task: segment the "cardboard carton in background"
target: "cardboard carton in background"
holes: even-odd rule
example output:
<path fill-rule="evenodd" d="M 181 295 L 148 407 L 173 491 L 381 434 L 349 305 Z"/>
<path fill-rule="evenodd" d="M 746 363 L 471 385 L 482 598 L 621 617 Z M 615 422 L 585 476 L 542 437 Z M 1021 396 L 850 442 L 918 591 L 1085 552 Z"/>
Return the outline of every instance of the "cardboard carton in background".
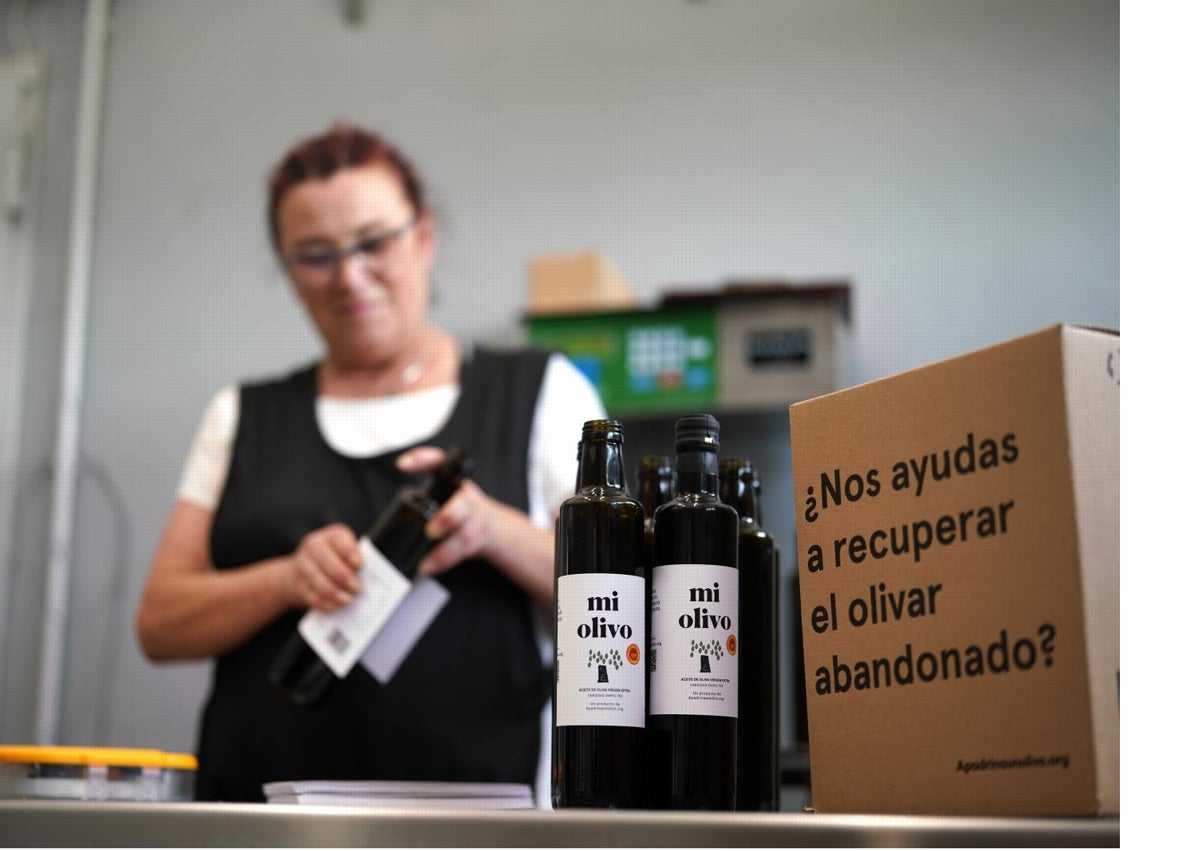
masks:
<path fill-rule="evenodd" d="M 1119 336 L 1114 332 L 1058 325 L 1003 344 L 790 406 L 790 413 L 814 810 L 826 812 L 933 814 L 1080 815 L 1119 813 Z"/>
<path fill-rule="evenodd" d="M 612 262 L 601 253 L 593 251 L 577 251 L 539 255 L 529 259 L 527 266 L 527 309 L 532 314 L 555 314 L 585 312 L 603 309 L 622 309 L 636 307 L 637 300 L 631 288 Z"/>

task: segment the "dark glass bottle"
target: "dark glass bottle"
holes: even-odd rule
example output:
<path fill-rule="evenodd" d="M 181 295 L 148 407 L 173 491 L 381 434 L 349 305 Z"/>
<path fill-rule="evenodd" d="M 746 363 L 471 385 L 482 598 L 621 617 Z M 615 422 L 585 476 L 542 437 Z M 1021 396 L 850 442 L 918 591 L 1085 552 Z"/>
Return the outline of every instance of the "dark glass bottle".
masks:
<path fill-rule="evenodd" d="M 739 639 L 738 760 L 737 809 L 753 811 L 778 811 L 780 794 L 778 695 L 778 559 L 774 539 L 761 526 L 761 484 L 753 461 L 733 457 L 720 460 L 720 494 L 722 501 L 735 507 L 739 515 L 738 551 L 740 628 Z"/>
<path fill-rule="evenodd" d="M 425 535 L 425 525 L 471 473 L 474 464 L 460 448 L 449 452 L 444 462 L 421 487 L 401 487 L 365 536 L 385 559 L 406 579 L 414 579 L 419 561 L 436 543 Z M 283 646 L 268 669 L 268 681 L 282 690 L 298 705 L 314 706 L 337 680 L 337 676 L 297 630 Z"/>
<path fill-rule="evenodd" d="M 675 496 L 674 473 L 671 458 L 667 456 L 647 455 L 640 459 L 638 471 L 638 498 L 642 505 L 645 515 L 645 545 L 644 552 L 647 562 L 652 561 L 654 549 L 654 514 L 658 507 L 670 501 Z"/>
<path fill-rule="evenodd" d="M 721 502 L 718 493 L 719 424 L 713 415 L 686 416 L 676 422 L 676 498 L 656 510 L 652 583 L 650 717 L 647 725 L 656 793 L 655 806 L 680 809 L 732 810 L 735 806 L 736 778 L 738 647 L 738 521 L 736 509 Z"/>
<path fill-rule="evenodd" d="M 647 626 L 642 505 L 626 493 L 622 454 L 623 432 L 620 422 L 610 419 L 585 422 L 580 443 L 577 493 L 562 504 L 556 528 L 555 569 L 556 630 L 552 752 L 552 806 L 635 808 L 645 806 L 644 747 L 648 676 L 645 657 Z"/>

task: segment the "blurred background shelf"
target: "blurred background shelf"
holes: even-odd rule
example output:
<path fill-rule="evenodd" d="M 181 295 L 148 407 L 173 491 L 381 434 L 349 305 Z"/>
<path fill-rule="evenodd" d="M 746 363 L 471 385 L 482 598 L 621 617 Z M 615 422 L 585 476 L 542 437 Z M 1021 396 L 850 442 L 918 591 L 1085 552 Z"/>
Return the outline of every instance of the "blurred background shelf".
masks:
<path fill-rule="evenodd" d="M 656 306 L 649 308 L 590 308 L 585 298 L 572 308 L 562 300 L 552 302 L 558 310 L 527 313 L 524 319 L 529 344 L 562 350 L 595 385 L 608 411 L 617 418 L 707 411 L 715 413 L 784 410 L 791 402 L 831 392 L 839 387 L 841 339 L 850 322 L 850 284 L 846 280 L 819 282 L 759 281 L 731 282 L 718 289 L 666 289 Z M 562 286 L 586 295 L 601 289 L 587 283 L 592 266 L 582 266 L 560 279 Z"/>

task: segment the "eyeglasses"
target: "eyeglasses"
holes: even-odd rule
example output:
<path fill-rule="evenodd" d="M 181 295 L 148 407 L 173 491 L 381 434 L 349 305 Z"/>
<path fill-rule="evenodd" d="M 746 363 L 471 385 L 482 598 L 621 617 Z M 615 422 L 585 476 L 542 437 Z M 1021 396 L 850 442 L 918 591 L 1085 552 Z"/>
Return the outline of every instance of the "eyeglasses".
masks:
<path fill-rule="evenodd" d="M 299 279 L 309 284 L 318 285 L 332 281 L 341 262 L 345 258 L 360 256 L 370 269 L 377 270 L 385 266 L 393 257 L 400 240 L 416 224 L 414 219 L 401 226 L 383 233 L 367 236 L 345 247 L 319 246 L 302 248 L 284 257 L 285 263 Z"/>

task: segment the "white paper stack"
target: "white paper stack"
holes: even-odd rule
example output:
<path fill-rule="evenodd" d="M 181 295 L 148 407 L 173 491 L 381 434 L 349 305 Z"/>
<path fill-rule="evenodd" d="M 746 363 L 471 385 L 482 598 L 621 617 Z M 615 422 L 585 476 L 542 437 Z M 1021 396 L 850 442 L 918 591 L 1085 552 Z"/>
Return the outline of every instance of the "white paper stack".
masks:
<path fill-rule="evenodd" d="M 413 809 L 522 809 L 535 807 L 530 786 L 517 783 L 474 783 L 435 781 L 332 781 L 310 780 L 265 783 L 262 788 L 269 804 L 317 804 L 351 806 L 368 806 Z"/>

